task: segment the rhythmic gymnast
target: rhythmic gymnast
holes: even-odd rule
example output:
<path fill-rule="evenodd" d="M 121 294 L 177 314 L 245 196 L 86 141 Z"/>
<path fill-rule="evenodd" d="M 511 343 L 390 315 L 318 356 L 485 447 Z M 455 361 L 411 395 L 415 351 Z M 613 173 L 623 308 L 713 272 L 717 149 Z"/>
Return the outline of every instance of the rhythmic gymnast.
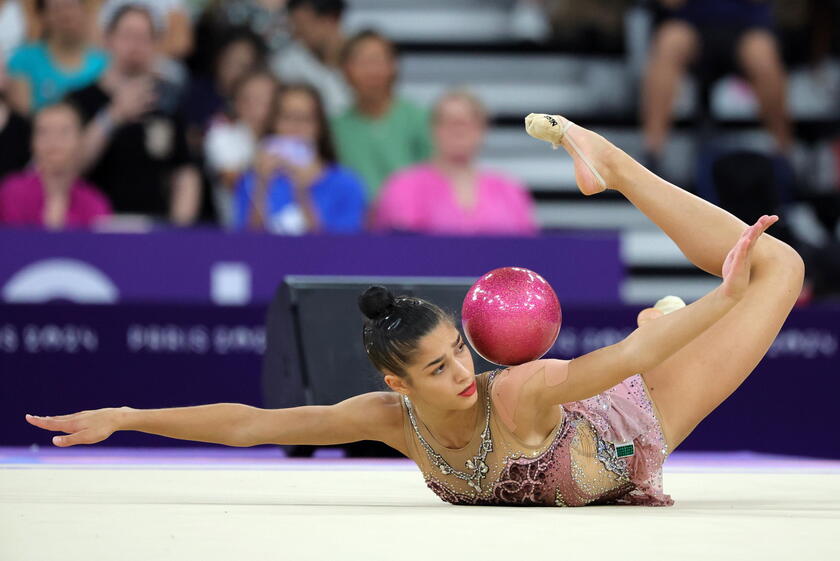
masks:
<path fill-rule="evenodd" d="M 229 403 L 163 409 L 105 408 L 52 417 L 25 417 L 33 426 L 69 434 L 52 438 L 56 447 L 98 443 L 118 430 L 133 430 L 175 438 L 243 447 L 264 444 L 334 445 L 364 440 L 382 441 L 417 462 L 427 485 L 443 500 L 455 504 L 577 506 L 596 504 L 671 506 L 674 500 L 662 491 L 662 464 L 703 419 L 740 386 L 767 351 L 799 296 L 804 276 L 804 262 L 792 247 L 763 232 L 779 218 L 765 215 L 749 227 L 733 215 L 656 176 L 604 138 L 557 115 L 531 114 L 526 119 L 526 131 L 533 137 L 564 147 L 573 158 L 577 185 L 586 197 L 608 189 L 618 190 L 675 242 L 692 264 L 723 279 L 715 289 L 688 306 L 669 297 L 638 314 L 638 327 L 621 341 L 570 360 L 546 359 L 475 375 L 472 357 L 452 318 L 435 305 L 420 299 L 394 296 L 383 287 L 370 287 L 358 300 L 364 316 L 363 339 L 368 355 L 392 391 L 375 391 L 352 397 L 334 405 L 268 409 Z"/>

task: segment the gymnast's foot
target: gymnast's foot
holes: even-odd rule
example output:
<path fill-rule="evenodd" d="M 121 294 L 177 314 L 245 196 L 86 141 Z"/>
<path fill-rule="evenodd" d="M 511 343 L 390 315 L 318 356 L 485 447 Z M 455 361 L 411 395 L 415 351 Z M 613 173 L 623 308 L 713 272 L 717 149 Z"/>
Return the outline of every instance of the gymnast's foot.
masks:
<path fill-rule="evenodd" d="M 588 197 L 607 188 L 616 189 L 616 184 L 614 180 L 617 163 L 623 152 L 601 136 L 575 124 L 559 115 L 538 114 L 532 113 L 525 118 L 526 132 L 531 136 L 551 143 L 554 148 L 561 144 L 573 158 L 576 182 L 581 192 Z"/>

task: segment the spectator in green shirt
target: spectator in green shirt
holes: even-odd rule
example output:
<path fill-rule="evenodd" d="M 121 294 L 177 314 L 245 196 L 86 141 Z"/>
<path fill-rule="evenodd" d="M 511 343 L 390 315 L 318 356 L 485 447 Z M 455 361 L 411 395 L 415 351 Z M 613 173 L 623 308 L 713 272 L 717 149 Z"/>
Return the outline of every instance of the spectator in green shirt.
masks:
<path fill-rule="evenodd" d="M 393 171 L 430 158 L 432 150 L 427 110 L 397 95 L 394 90 L 397 74 L 397 56 L 395 46 L 385 37 L 374 31 L 363 31 L 348 40 L 342 52 L 342 68 L 354 96 L 353 105 L 333 120 L 334 133 L 340 161 L 358 173 L 364 180 L 368 200 L 375 200 L 382 183 Z"/>

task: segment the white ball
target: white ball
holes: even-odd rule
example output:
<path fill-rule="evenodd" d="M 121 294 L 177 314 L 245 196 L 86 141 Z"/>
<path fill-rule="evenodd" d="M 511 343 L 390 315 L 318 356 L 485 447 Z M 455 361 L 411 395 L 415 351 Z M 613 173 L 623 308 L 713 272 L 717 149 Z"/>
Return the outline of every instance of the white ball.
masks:
<path fill-rule="evenodd" d="M 685 302 L 677 296 L 669 295 L 657 301 L 654 308 L 663 312 L 664 315 L 686 306 Z"/>

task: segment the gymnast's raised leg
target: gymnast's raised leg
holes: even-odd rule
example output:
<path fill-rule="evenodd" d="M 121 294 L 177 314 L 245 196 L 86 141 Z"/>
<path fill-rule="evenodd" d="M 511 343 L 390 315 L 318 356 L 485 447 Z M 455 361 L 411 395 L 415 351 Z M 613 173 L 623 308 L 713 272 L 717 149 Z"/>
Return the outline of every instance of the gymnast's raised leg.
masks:
<path fill-rule="evenodd" d="M 763 357 L 777 335 L 800 293 L 804 276 L 804 262 L 793 248 L 764 232 L 756 242 L 752 254 L 749 288 L 745 296 L 729 313 L 691 342 L 658 366 L 641 374 L 658 409 L 669 452 L 678 446 L 705 417 L 738 388 Z M 724 260 L 748 225 L 728 212 L 658 177 L 598 134 L 573 124 L 559 116 L 533 114 L 526 117 L 526 129 L 531 136 L 565 147 L 574 159 L 576 179 L 581 192 L 590 197 L 607 188 L 620 192 L 669 236 L 693 264 L 711 274 L 721 277 Z"/>

